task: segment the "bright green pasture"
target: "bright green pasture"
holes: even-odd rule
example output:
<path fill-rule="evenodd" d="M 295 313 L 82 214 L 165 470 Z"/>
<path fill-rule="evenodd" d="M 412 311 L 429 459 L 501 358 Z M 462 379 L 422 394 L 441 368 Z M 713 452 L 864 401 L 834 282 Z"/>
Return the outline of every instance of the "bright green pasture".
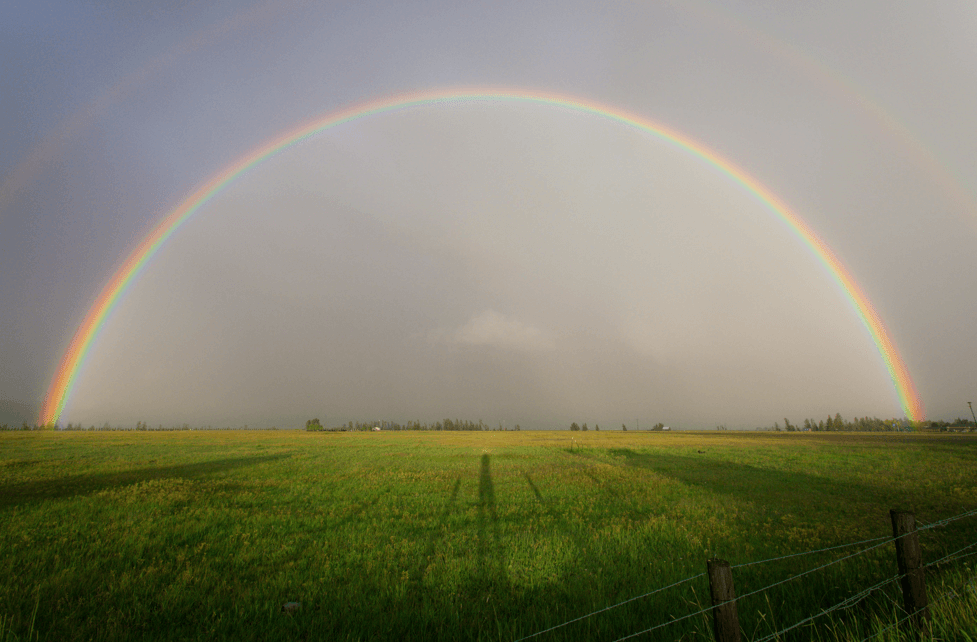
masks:
<path fill-rule="evenodd" d="M 394 433 L 196 432 L 158 433 L 0 433 L 0 639 L 83 640 L 159 639 L 514 640 L 700 573 L 714 555 L 738 564 L 889 535 L 889 508 L 913 509 L 921 525 L 977 508 L 977 439 L 962 435 L 567 432 Z M 897 572 L 891 544 L 739 602 L 745 639 L 758 639 L 826 608 Z M 537 640 L 614 640 L 688 614 L 709 603 L 706 578 L 698 579 L 532 639 Z M 789 634 L 784 639 L 833 639 L 870 633 L 872 620 L 890 621 L 900 594 L 894 586 Z M 859 549 L 845 549 L 734 569 L 735 588 L 740 596 Z M 972 557 L 929 570 L 931 593 L 944 595 L 943 608 L 974 612 Z M 921 532 L 925 562 L 977 541 L 977 517 Z M 709 618 L 703 614 L 649 633 L 639 639 L 711 639 Z M 953 619 L 969 638 L 977 640 L 977 618 Z M 298 611 L 281 612 L 287 602 L 300 602 Z"/>

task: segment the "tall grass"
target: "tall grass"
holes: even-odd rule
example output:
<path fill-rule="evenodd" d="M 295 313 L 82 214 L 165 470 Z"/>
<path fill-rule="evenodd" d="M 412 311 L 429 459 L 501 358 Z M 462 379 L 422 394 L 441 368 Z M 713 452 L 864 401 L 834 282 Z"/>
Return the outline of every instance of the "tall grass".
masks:
<path fill-rule="evenodd" d="M 0 639 L 148 639 L 411 639 L 514 640 L 704 572 L 706 558 L 720 556 L 736 564 L 889 535 L 888 509 L 911 508 L 923 524 L 977 507 L 977 439 L 935 435 L 842 435 L 574 433 L 574 448 L 567 433 L 186 433 L 8 433 L 0 435 Z M 758 639 L 820 612 L 896 572 L 891 544 L 740 601 L 740 614 L 746 639 Z M 700 578 L 533 638 L 539 640 L 613 640 L 707 607 L 707 580 Z M 856 640 L 889 622 L 897 611 L 897 587 L 891 587 L 786 635 L 782 639 Z M 741 596 L 846 555 L 845 549 L 733 569 L 737 591 Z M 975 540 L 975 518 L 921 533 L 925 560 L 934 560 Z M 711 639 L 711 621 L 707 612 L 661 629 L 640 639 Z M 954 586 L 974 575 L 964 563 L 930 572 L 931 587 Z M 974 638 L 975 619 L 960 608 L 946 622 Z M 956 610 L 972 593 L 935 605 Z M 285 602 L 300 602 L 299 610 L 281 612 Z"/>
<path fill-rule="evenodd" d="M 810 629 L 809 639 L 827 642 L 859 642 L 863 640 L 870 640 L 879 642 L 948 641 L 974 642 L 977 638 L 977 574 L 970 563 L 943 574 L 929 583 L 928 591 L 930 599 L 930 619 L 927 627 L 922 631 L 911 625 L 905 612 L 900 608 L 901 600 L 897 590 L 890 589 L 885 596 L 887 604 L 882 603 L 863 617 L 829 621 L 825 626 Z"/>

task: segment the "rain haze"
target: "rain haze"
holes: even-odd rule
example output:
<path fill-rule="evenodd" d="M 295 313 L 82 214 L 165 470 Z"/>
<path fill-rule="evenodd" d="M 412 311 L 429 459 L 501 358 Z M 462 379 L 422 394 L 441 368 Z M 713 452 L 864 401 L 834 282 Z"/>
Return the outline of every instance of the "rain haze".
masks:
<path fill-rule="evenodd" d="M 98 296 L 146 236 L 203 184 L 264 144 L 307 122 L 410 91 L 484 95 L 484 99 L 432 101 L 360 117 L 288 146 L 240 175 L 180 225 L 138 273 L 109 314 L 76 374 L 60 423 L 297 427 L 317 416 L 327 425 L 370 420 L 434 422 L 449 417 L 524 428 L 565 428 L 573 421 L 617 429 L 660 422 L 678 428 L 751 428 L 807 418 L 903 417 L 905 410 L 879 347 L 836 275 L 805 239 L 751 188 L 684 146 L 607 116 L 548 103 L 487 97 L 499 93 L 562 97 L 629 115 L 686 137 L 770 192 L 830 247 L 879 314 L 930 419 L 965 417 L 977 386 L 977 62 L 977 11 L 973 2 L 764 4 L 752 3 L 319 3 L 281 0 L 244 3 L 13 3 L 0 22 L 0 325 L 0 423 L 34 422 L 70 341 Z"/>

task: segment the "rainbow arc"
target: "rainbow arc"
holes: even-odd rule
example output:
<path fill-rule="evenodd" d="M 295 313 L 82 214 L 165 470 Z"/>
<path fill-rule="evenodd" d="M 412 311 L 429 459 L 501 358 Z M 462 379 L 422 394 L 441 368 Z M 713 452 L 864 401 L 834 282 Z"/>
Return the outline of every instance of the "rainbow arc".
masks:
<path fill-rule="evenodd" d="M 250 168 L 297 143 L 329 129 L 360 119 L 415 107 L 480 102 L 504 102 L 544 105 L 596 116 L 640 130 L 684 150 L 712 166 L 748 190 L 768 209 L 787 224 L 824 264 L 852 302 L 860 319 L 868 330 L 885 364 L 906 417 L 914 421 L 924 419 L 924 411 L 907 368 L 880 317 L 854 278 L 833 252 L 802 219 L 760 182 L 732 163 L 693 139 L 650 120 L 602 103 L 555 94 L 513 89 L 449 89 L 402 94 L 363 103 L 317 118 L 256 148 L 211 178 L 165 217 L 136 247 L 102 290 L 75 333 L 52 380 L 38 422 L 42 424 L 56 423 L 63 412 L 87 356 L 112 310 L 149 261 L 184 222 Z"/>

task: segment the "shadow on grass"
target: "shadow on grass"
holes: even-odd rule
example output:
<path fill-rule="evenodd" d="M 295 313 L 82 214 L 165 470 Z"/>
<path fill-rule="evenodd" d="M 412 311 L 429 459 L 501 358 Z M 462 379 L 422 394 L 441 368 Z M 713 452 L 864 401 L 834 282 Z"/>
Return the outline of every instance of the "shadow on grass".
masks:
<path fill-rule="evenodd" d="M 415 576 L 423 576 L 427 564 L 435 553 L 440 542 L 447 537 L 448 529 L 448 518 L 456 511 L 457 503 L 457 499 L 461 486 L 461 477 L 458 477 L 453 485 L 451 492 L 441 512 L 434 532 L 430 537 L 423 553 L 419 558 L 419 562 L 414 568 L 414 572 Z"/>
<path fill-rule="evenodd" d="M 490 581 L 503 576 L 502 565 L 502 551 L 498 516 L 495 497 L 494 486 L 490 470 L 490 458 L 488 454 L 482 454 L 479 481 L 479 495 L 477 525 L 479 562 L 479 570 L 483 579 Z"/>
<path fill-rule="evenodd" d="M 177 478 L 192 479 L 280 460 L 290 455 L 268 455 L 266 456 L 233 458 L 181 465 L 143 468 L 118 472 L 68 476 L 55 479 L 49 479 L 0 485 L 0 509 L 42 501 L 53 500 L 93 494 L 106 490 L 117 489 L 148 481 Z"/>
<path fill-rule="evenodd" d="M 974 505 L 963 498 L 933 492 L 925 486 L 908 485 L 892 486 L 879 479 L 877 483 L 861 483 L 808 472 L 776 470 L 723 460 L 658 452 L 642 453 L 627 449 L 613 449 L 608 453 L 623 460 L 624 465 L 647 469 L 690 486 L 695 487 L 735 500 L 751 502 L 753 510 L 741 514 L 748 519 L 761 519 L 772 510 L 803 516 L 808 523 L 833 523 L 844 527 L 849 539 L 873 535 L 884 535 L 889 532 L 890 524 L 888 511 L 893 508 L 914 511 L 923 522 L 956 515 L 972 509 Z M 954 535 L 946 541 L 955 542 L 959 535 Z"/>
<path fill-rule="evenodd" d="M 895 498 L 895 492 L 885 488 L 854 483 L 808 473 L 762 468 L 740 463 L 710 458 L 661 453 L 642 453 L 627 449 L 613 449 L 608 453 L 623 460 L 625 465 L 647 469 L 689 485 L 697 487 L 722 495 L 731 495 L 744 499 L 764 502 L 770 500 L 791 504 L 815 499 L 826 502 L 841 502 L 853 499 L 870 498 L 874 501 L 888 501 Z"/>

